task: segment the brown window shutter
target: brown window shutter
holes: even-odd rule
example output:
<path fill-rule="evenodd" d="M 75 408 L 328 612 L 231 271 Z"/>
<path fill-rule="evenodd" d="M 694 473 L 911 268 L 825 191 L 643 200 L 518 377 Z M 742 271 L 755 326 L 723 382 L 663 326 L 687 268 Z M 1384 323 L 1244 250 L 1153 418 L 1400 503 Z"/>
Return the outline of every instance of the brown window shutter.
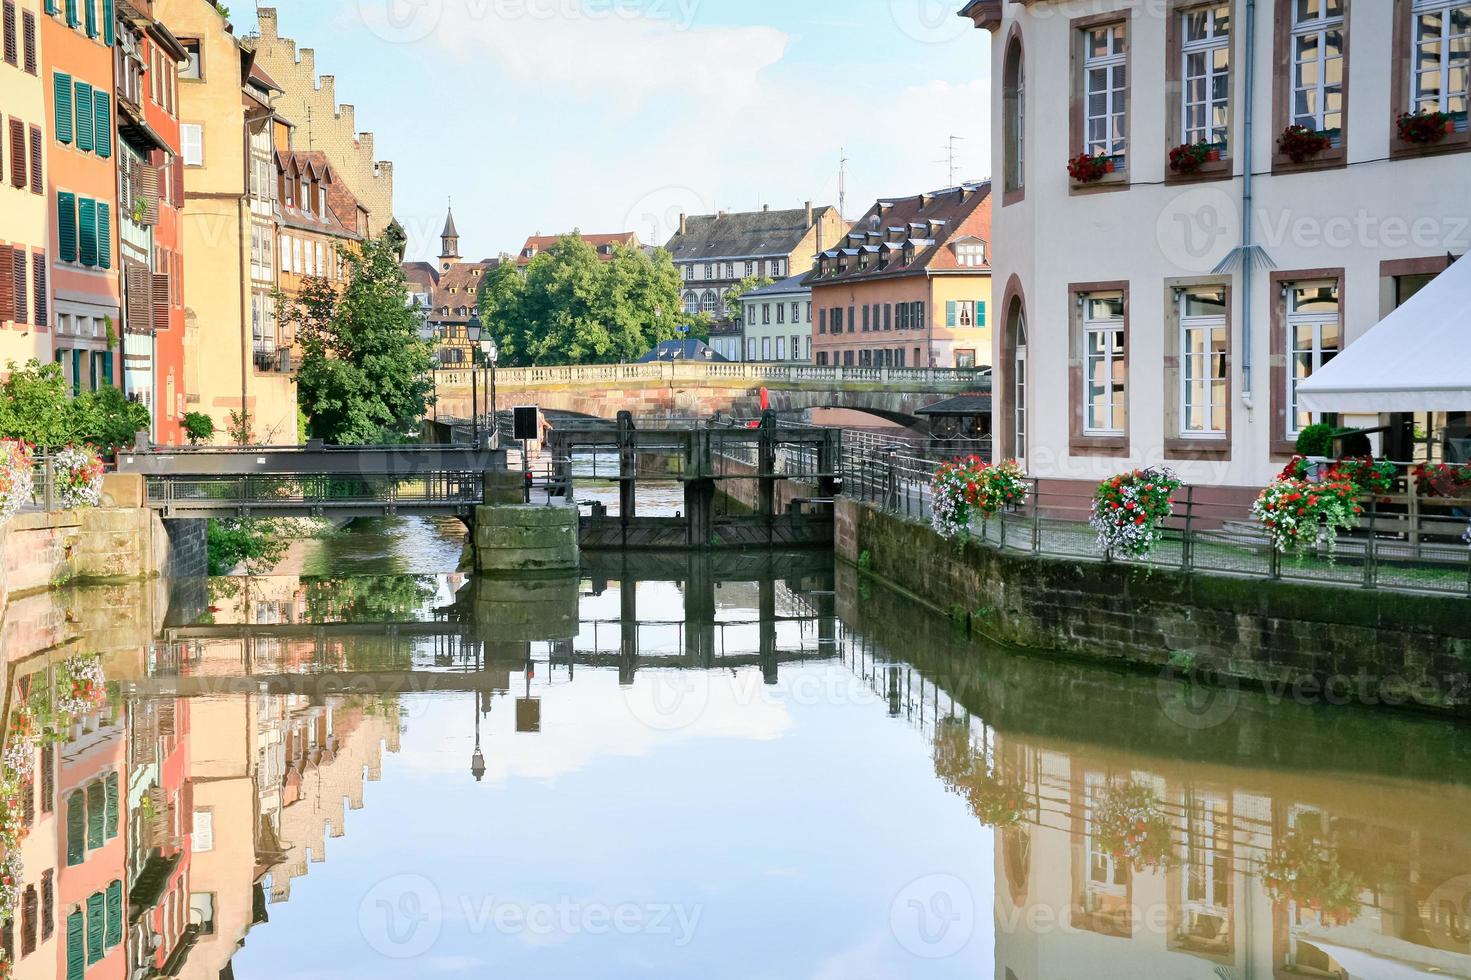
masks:
<path fill-rule="evenodd" d="M 39 195 L 44 194 L 43 174 L 42 170 L 43 148 L 43 140 L 41 128 L 37 126 L 31 126 L 29 131 L 30 153 L 30 188 L 33 193 Z"/>
<path fill-rule="evenodd" d="M 133 182 L 132 159 L 129 154 L 118 154 L 119 179 L 119 200 L 118 204 L 120 215 L 131 216 L 132 208 L 131 204 L 133 197 Z"/>
<path fill-rule="evenodd" d="M 157 224 L 159 209 L 159 203 L 158 199 L 161 174 L 159 169 L 147 164 L 134 162 L 134 168 L 139 177 L 139 187 L 145 206 L 143 225 L 150 226 Z"/>
<path fill-rule="evenodd" d="M 46 258 L 44 254 L 38 253 L 32 256 L 34 295 L 34 323 L 38 326 L 48 326 L 48 308 L 47 269 Z"/>
<path fill-rule="evenodd" d="M 169 276 L 165 273 L 155 273 L 152 278 L 153 288 L 153 325 L 155 331 L 167 330 L 169 326 Z"/>
<path fill-rule="evenodd" d="M 12 321 L 15 317 L 15 300 L 14 296 L 15 278 L 8 272 L 13 266 L 12 254 L 14 250 L 10 246 L 0 245 L 0 321 Z"/>
<path fill-rule="evenodd" d="M 172 159 L 173 173 L 172 189 L 174 197 L 173 204 L 176 209 L 182 209 L 184 205 L 184 186 L 185 174 L 183 156 L 175 154 Z"/>
<path fill-rule="evenodd" d="M 37 42 L 37 24 L 35 14 L 26 10 L 23 14 L 24 64 L 24 70 L 33 75 L 38 74 Z"/>
<path fill-rule="evenodd" d="M 13 0 L 4 0 L 3 7 L 3 35 L 4 61 L 13 66 L 19 66 L 17 27 L 17 8 Z"/>
<path fill-rule="evenodd" d="M 24 324 L 29 322 L 29 309 L 27 287 L 27 254 L 25 250 L 20 248 L 12 248 L 15 320 L 16 324 Z"/>
<path fill-rule="evenodd" d="M 25 188 L 28 180 L 26 162 L 27 141 L 24 124 L 20 120 L 13 119 L 9 120 L 11 182 L 13 186 L 19 189 Z"/>
<path fill-rule="evenodd" d="M 146 266 L 132 260 L 127 260 L 124 268 L 125 304 L 125 331 L 142 334 L 148 330 L 152 319 L 152 289 L 149 271 Z"/>

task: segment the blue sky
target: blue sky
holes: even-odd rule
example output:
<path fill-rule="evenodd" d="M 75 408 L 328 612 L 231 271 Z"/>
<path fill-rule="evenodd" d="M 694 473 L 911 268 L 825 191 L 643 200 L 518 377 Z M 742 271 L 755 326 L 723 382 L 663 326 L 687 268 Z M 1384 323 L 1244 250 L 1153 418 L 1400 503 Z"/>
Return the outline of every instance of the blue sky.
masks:
<path fill-rule="evenodd" d="M 315 49 L 318 72 L 336 75 L 337 98 L 356 106 L 358 127 L 375 133 L 379 157 L 395 162 L 397 215 L 410 233 L 413 258 L 436 255 L 447 197 L 453 196 L 463 252 L 474 259 L 516 249 L 530 233 L 633 231 L 662 245 L 682 209 L 691 213 L 837 202 L 839 147 L 847 148 L 849 217 L 859 215 L 874 198 L 941 187 L 947 182 L 946 141 L 955 134 L 961 180 L 988 177 L 989 37 L 955 16 L 957 0 L 277 0 L 281 33 Z M 254 30 L 253 8 L 238 4 L 233 16 L 241 33 Z"/>

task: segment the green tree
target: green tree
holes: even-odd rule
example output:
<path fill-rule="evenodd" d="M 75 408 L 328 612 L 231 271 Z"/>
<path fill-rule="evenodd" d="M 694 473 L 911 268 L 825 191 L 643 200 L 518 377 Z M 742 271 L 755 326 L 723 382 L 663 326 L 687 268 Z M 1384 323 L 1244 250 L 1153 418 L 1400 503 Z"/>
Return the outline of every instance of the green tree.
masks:
<path fill-rule="evenodd" d="M 738 320 L 744 315 L 742 299 L 749 292 L 772 284 L 773 280 L 769 277 L 757 276 L 746 276 L 730 289 L 725 298 L 724 302 L 726 318 L 730 320 Z"/>
<path fill-rule="evenodd" d="M 526 280 L 518 266 L 506 260 L 483 276 L 476 306 L 485 329 L 489 330 L 497 343 L 500 363 L 517 366 L 531 363 L 526 356 L 527 334 L 525 328 L 525 310 Z"/>
<path fill-rule="evenodd" d="M 677 337 L 682 320 L 680 275 L 667 252 L 660 248 L 651 256 L 640 249 L 618 246 L 611 261 L 603 270 L 604 288 L 603 303 L 612 332 L 617 361 L 626 362 L 634 361 L 660 342 Z"/>
<path fill-rule="evenodd" d="M 323 279 L 308 279 L 295 302 L 286 305 L 285 319 L 294 325 L 302 357 L 297 379 L 299 404 L 309 419 L 310 435 L 338 445 L 403 440 L 425 415 L 433 391 L 431 344 L 419 335 L 419 318 L 405 302 L 407 284 L 390 239 L 369 239 L 357 249 L 343 250 L 349 277 L 342 291 Z"/>
<path fill-rule="evenodd" d="M 128 400 L 118 388 L 109 386 L 71 398 L 59 364 L 41 364 L 34 359 L 19 368 L 12 361 L 8 366 L 9 374 L 0 385 L 0 438 L 24 439 L 45 450 L 57 449 L 70 443 L 91 443 L 106 451 L 133 444 L 136 432 L 150 429 L 150 418 L 146 406 Z"/>
<path fill-rule="evenodd" d="M 213 438 L 215 431 L 214 421 L 207 413 L 192 411 L 185 414 L 182 421 L 182 426 L 191 445 L 197 445 L 201 442 Z"/>

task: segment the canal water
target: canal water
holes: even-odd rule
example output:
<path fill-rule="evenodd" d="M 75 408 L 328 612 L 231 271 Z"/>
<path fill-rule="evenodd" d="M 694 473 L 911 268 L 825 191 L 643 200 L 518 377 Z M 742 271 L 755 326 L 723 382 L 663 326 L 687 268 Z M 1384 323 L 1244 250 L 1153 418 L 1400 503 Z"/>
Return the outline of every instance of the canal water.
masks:
<path fill-rule="evenodd" d="M 18 600 L 7 614 L 5 829 L 14 914 L 2 937 L 15 977 L 358 978 L 418 977 L 921 978 L 1390 978 L 1471 976 L 1471 734 L 1446 722 L 1295 703 L 1003 651 L 957 634 L 947 619 L 815 555 L 595 559 L 575 579 L 513 583 L 481 582 L 459 570 L 464 533 L 450 522 L 365 521 L 301 554 L 298 574 L 60 592 Z"/>

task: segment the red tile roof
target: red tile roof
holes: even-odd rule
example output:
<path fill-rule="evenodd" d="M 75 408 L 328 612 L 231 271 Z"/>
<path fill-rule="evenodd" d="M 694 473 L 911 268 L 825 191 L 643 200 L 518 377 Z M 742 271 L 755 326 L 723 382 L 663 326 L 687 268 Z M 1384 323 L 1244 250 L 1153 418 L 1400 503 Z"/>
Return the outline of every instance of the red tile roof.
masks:
<path fill-rule="evenodd" d="M 601 250 L 605 246 L 623 245 L 636 248 L 641 246 L 637 235 L 634 231 L 608 234 L 587 234 L 575 233 L 585 242 L 598 251 L 600 260 L 612 261 L 611 247 L 606 254 Z M 561 236 L 557 235 L 546 236 L 534 235 L 527 239 L 518 255 L 517 264 L 523 266 L 528 265 L 532 258 L 527 254 L 530 249 L 532 255 L 539 254 L 554 246 Z"/>
<path fill-rule="evenodd" d="M 889 198 L 878 200 L 835 247 L 824 251 L 804 281 L 810 287 L 910 275 L 942 273 L 986 273 L 990 271 L 989 260 L 982 266 L 961 266 L 953 246 L 961 239 L 973 238 L 989 243 L 991 235 L 991 183 L 969 184 L 905 198 Z"/>

